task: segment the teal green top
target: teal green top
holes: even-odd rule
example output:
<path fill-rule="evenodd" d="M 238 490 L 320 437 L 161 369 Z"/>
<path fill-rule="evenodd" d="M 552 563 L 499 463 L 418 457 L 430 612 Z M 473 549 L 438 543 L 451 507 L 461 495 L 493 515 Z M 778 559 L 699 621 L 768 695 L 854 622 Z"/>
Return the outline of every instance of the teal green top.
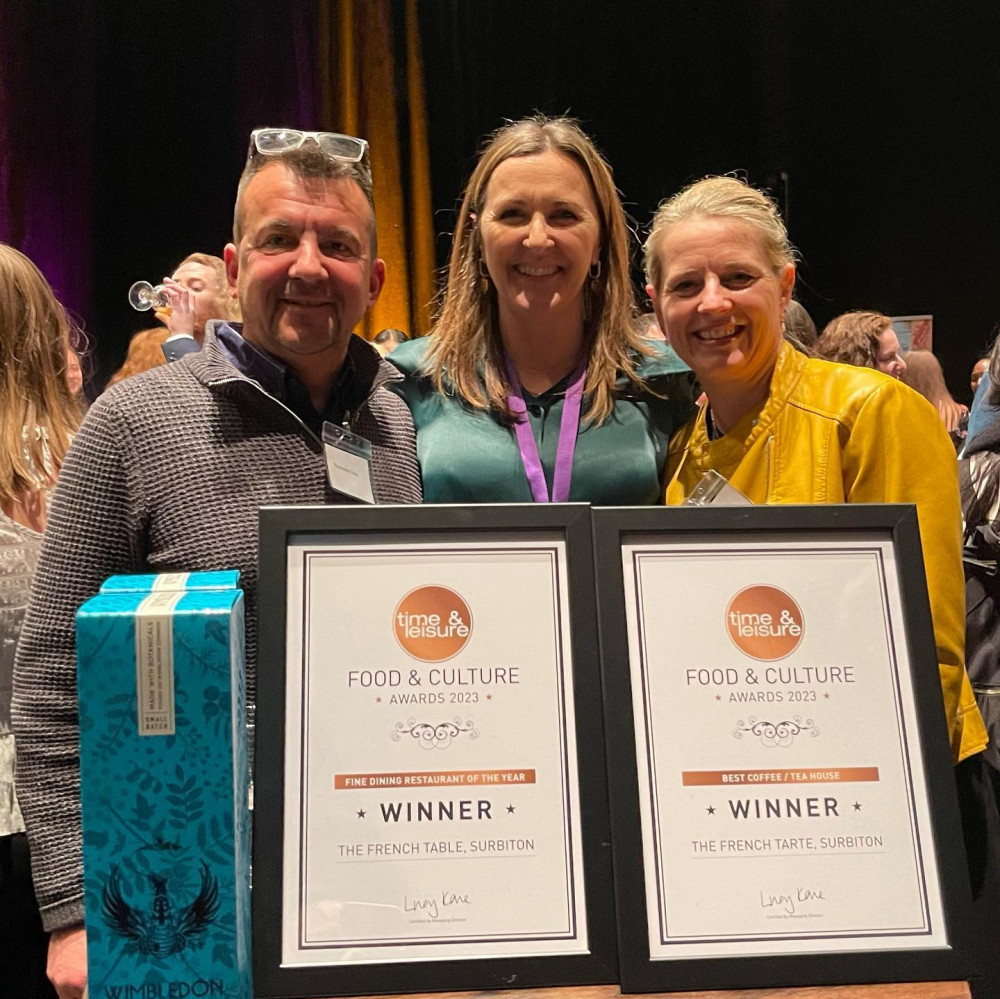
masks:
<path fill-rule="evenodd" d="M 691 373 L 669 346 L 653 340 L 654 354 L 642 360 L 637 369 L 649 390 L 638 390 L 624 376 L 620 377 L 613 416 L 597 427 L 581 419 L 573 464 L 569 501 L 583 501 L 598 505 L 650 505 L 663 503 L 662 475 L 670 436 L 688 420 L 693 410 Z M 418 370 L 428 347 L 427 337 L 402 344 L 387 357 L 408 377 L 388 386 L 407 402 L 415 424 L 425 503 L 478 503 L 533 502 L 514 432 L 489 412 L 470 407 L 457 396 L 437 394 L 430 378 Z M 539 396 L 523 393 L 550 494 L 568 376 Z"/>

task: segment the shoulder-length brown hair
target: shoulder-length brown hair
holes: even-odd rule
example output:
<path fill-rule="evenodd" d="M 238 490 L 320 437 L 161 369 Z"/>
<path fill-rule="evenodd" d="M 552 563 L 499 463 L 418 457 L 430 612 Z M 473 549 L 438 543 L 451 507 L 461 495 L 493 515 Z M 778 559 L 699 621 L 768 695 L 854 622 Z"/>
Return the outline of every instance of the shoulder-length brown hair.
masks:
<path fill-rule="evenodd" d="M 13 247 L 0 243 L 0 422 L 0 503 L 9 504 L 53 482 L 81 418 L 71 394 L 67 379 L 67 355 L 71 322 L 43 275 L 29 259 Z"/>
<path fill-rule="evenodd" d="M 940 362 L 930 350 L 922 349 L 915 349 L 906 353 L 904 359 L 906 366 L 899 379 L 923 396 L 936 406 L 945 401 L 954 402 L 946 383 Z"/>
<path fill-rule="evenodd" d="M 584 291 L 585 349 L 588 367 L 585 389 L 588 399 L 586 419 L 599 424 L 613 411 L 615 382 L 620 373 L 635 381 L 636 356 L 652 352 L 640 334 L 629 271 L 629 231 L 610 167 L 576 121 L 565 117 L 553 118 L 537 115 L 504 126 L 487 139 L 464 193 L 453 238 L 447 280 L 424 367 L 439 392 L 453 391 L 474 408 L 489 409 L 510 420 L 495 290 L 491 282 L 485 291 L 481 281 L 482 246 L 479 223 L 489 179 L 499 164 L 508 158 L 535 155 L 554 149 L 580 165 L 590 185 L 600 221 L 600 275 L 587 279 Z"/>
<path fill-rule="evenodd" d="M 829 322 L 816 342 L 814 349 L 817 356 L 833 361 L 861 367 L 877 368 L 880 350 L 879 337 L 893 322 L 887 315 L 871 311 L 851 311 L 837 317 Z"/>

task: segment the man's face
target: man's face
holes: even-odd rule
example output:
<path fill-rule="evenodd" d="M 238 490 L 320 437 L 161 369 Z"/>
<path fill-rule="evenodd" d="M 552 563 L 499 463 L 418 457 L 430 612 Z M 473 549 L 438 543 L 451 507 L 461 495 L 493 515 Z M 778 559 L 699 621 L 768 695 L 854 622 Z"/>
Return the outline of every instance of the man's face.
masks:
<path fill-rule="evenodd" d="M 988 369 L 989 363 L 989 358 L 982 358 L 975 363 L 971 373 L 970 385 L 973 396 L 975 396 L 981 379 Z"/>
<path fill-rule="evenodd" d="M 194 324 L 196 334 L 200 337 L 204 332 L 205 323 L 210 319 L 226 318 L 225 298 L 227 291 L 226 286 L 220 286 L 220 278 L 217 272 L 205 264 L 190 261 L 181 265 L 172 276 L 173 280 L 189 289 L 194 297 Z"/>
<path fill-rule="evenodd" d="M 243 337 L 294 368 L 329 364 L 339 369 L 354 328 L 377 299 L 384 280 L 384 262 L 371 259 L 373 213 L 362 191 L 354 181 L 345 178 L 304 180 L 279 163 L 269 164 L 251 178 L 242 195 L 243 233 L 238 247 L 231 243 L 224 250 L 229 283 L 237 289 L 243 316 Z"/>

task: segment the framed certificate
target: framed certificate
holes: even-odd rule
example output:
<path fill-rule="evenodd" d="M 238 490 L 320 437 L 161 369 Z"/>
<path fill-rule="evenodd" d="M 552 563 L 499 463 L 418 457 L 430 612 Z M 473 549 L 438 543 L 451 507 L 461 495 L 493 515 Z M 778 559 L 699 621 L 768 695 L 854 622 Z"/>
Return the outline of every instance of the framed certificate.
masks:
<path fill-rule="evenodd" d="M 965 978 L 969 970 L 969 891 L 915 511 L 911 506 L 847 506 L 594 510 L 608 744 L 622 986 L 628 991 L 761 987 Z"/>
<path fill-rule="evenodd" d="M 516 505 L 497 507 L 274 508 L 261 510 L 260 591 L 253 908 L 255 994 L 266 997 L 521 987 L 615 981 L 617 972 L 590 519 L 587 505 Z"/>

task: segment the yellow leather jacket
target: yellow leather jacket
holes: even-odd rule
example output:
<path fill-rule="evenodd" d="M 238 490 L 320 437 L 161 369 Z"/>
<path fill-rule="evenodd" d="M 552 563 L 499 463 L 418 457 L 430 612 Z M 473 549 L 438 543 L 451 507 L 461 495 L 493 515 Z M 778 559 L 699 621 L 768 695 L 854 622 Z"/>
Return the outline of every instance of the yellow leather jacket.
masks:
<path fill-rule="evenodd" d="M 940 418 L 928 402 L 900 382 L 872 370 L 810 359 L 783 343 L 773 374 L 769 396 L 758 410 L 748 414 L 724 437 L 710 442 L 706 428 L 706 405 L 671 441 L 667 465 L 666 504 L 681 504 L 707 471 L 714 468 L 754 503 L 916 503 L 942 688 L 953 757 L 956 762 L 984 749 L 988 738 L 964 666 L 965 617 L 960 508 L 956 455 Z"/>

